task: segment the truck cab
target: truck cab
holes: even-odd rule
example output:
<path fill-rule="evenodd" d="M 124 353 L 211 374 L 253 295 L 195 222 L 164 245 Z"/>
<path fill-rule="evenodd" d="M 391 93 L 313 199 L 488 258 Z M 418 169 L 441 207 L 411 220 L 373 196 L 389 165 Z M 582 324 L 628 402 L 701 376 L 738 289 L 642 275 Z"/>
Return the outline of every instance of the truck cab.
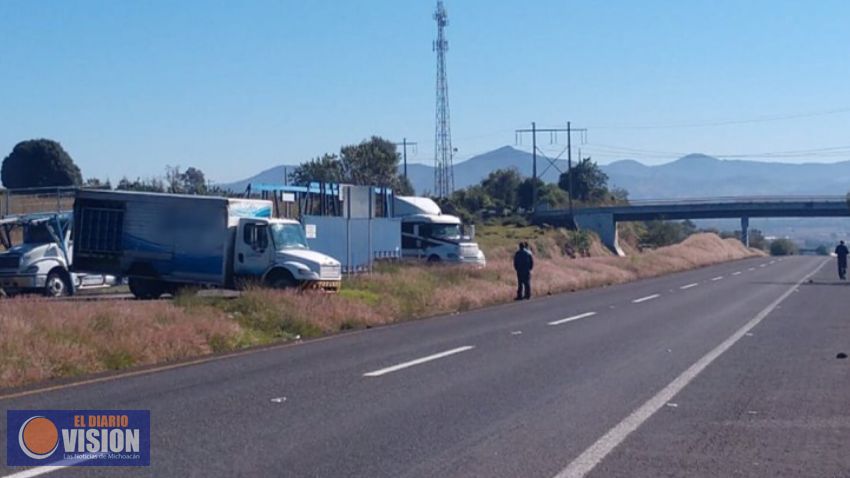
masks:
<path fill-rule="evenodd" d="M 397 196 L 395 204 L 395 215 L 402 219 L 402 256 L 410 258 L 420 258 L 432 263 L 440 262 L 470 264 L 482 267 L 486 265 L 486 257 L 473 238 L 473 234 L 466 234 L 461 220 L 456 216 L 442 213 L 438 205 L 431 198 Z"/>
<path fill-rule="evenodd" d="M 7 217 L 0 220 L 0 240 L 7 249 L 0 254 L 0 286 L 6 294 L 27 293 L 41 293 L 50 297 L 71 296 L 76 290 L 107 287 L 117 284 L 117 279 L 113 276 L 70 272 L 73 245 L 70 231 L 71 213 L 49 213 Z M 22 239 L 16 245 L 17 239 Z"/>
<path fill-rule="evenodd" d="M 235 241 L 234 276 L 239 277 L 260 277 L 264 283 L 277 288 L 292 287 L 314 288 L 334 291 L 339 289 L 341 278 L 341 266 L 340 262 L 324 254 L 309 249 L 303 227 L 298 221 L 287 219 L 261 218 L 240 218 Z"/>

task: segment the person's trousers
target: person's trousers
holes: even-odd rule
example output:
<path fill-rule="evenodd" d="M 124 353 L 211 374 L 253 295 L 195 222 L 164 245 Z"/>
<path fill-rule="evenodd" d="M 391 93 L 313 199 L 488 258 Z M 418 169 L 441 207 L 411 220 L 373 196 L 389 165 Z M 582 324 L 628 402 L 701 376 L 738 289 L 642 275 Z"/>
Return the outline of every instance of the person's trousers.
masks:
<path fill-rule="evenodd" d="M 531 294 L 530 279 L 530 273 L 523 273 L 517 272 L 517 280 L 518 284 L 517 291 L 517 298 L 522 298 L 526 299 L 530 298 Z"/>
<path fill-rule="evenodd" d="M 838 261 L 838 273 L 840 278 L 844 278 L 846 276 L 847 266 L 847 259 L 843 260 L 843 262 L 840 258 Z"/>

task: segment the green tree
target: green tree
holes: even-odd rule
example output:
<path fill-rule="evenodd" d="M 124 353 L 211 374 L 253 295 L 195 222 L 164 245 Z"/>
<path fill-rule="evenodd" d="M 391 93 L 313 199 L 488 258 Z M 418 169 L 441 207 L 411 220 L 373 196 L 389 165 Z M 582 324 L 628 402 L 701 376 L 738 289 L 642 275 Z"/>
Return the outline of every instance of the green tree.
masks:
<path fill-rule="evenodd" d="M 306 185 L 312 182 L 339 183 L 345 182 L 345 177 L 341 163 L 337 155 L 331 154 L 324 154 L 323 156 L 315 158 L 299 166 L 289 175 L 293 183 L 301 185 Z"/>
<path fill-rule="evenodd" d="M 573 186 L 572 197 L 575 199 L 586 202 L 597 202 L 604 201 L 608 195 L 608 189 L 607 187 L 608 177 L 589 156 L 581 160 L 571 169 L 573 170 L 562 174 L 559 178 L 558 186 L 565 191 L 570 192 L 570 187 Z"/>
<path fill-rule="evenodd" d="M 480 184 L 482 189 L 492 200 L 495 206 L 499 208 L 515 210 L 518 206 L 519 187 L 523 179 L 518 170 L 513 167 L 508 169 L 499 169 L 490 173 Z"/>
<path fill-rule="evenodd" d="M 372 138 L 355 145 L 342 146 L 339 156 L 327 154 L 303 164 L 296 168 L 290 176 L 295 184 L 308 184 L 312 182 L 326 182 L 343 183 L 367 186 L 380 186 L 392 188 L 398 195 L 413 194 L 413 188 L 409 181 L 398 173 L 400 158 L 394 143 L 374 135 Z"/>
<path fill-rule="evenodd" d="M 89 178 L 83 183 L 83 187 L 97 189 L 104 189 L 108 190 L 112 189 L 111 182 L 107 179 L 106 181 L 102 181 L 98 178 Z"/>
<path fill-rule="evenodd" d="M 771 242 L 770 247 L 770 251 L 771 255 L 776 256 L 782 256 L 793 255 L 797 254 L 799 250 L 796 244 L 789 239 L 784 238 L 780 238 L 775 240 Z"/>
<path fill-rule="evenodd" d="M 166 188 L 162 180 L 156 178 L 152 178 L 144 180 L 140 178 L 132 181 L 125 177 L 119 181 L 115 190 L 141 191 L 142 192 L 158 192 L 160 193 L 165 192 Z"/>
<path fill-rule="evenodd" d="M 3 162 L 0 174 L 4 187 L 11 188 L 47 187 L 58 186 L 78 186 L 82 184 L 82 176 L 80 170 L 69 155 L 58 142 L 46 139 L 26 140 L 17 144 Z"/>
<path fill-rule="evenodd" d="M 538 204 L 544 204 L 550 207 L 556 207 L 564 205 L 567 201 L 567 197 L 566 193 L 554 184 L 546 183 L 538 178 L 536 179 L 538 194 Z M 531 209 L 533 205 L 533 193 L 535 180 L 532 178 L 525 178 L 520 184 L 518 188 L 518 206 L 527 210 Z"/>
<path fill-rule="evenodd" d="M 680 222 L 655 220 L 657 221 L 649 221 L 645 223 L 645 230 L 640 237 L 640 241 L 644 244 L 651 247 L 661 247 L 679 243 L 685 239 L 690 235 L 696 232 L 696 228 L 691 221 Z"/>

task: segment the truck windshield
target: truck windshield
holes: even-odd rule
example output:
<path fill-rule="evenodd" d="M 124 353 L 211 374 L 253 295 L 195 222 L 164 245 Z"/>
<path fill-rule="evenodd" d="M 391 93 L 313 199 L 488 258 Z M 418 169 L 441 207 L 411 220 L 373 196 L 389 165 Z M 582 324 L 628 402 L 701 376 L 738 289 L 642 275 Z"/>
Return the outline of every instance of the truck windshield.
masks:
<path fill-rule="evenodd" d="M 272 236 L 276 250 L 289 249 L 293 248 L 306 249 L 307 245 L 303 230 L 300 224 L 272 224 L 271 227 Z"/>
<path fill-rule="evenodd" d="M 431 237 L 443 239 L 459 239 L 461 236 L 460 226 L 456 224 L 431 224 L 429 228 L 429 236 Z"/>
<path fill-rule="evenodd" d="M 29 244 L 43 244 L 52 242 L 53 240 L 47 228 L 46 224 L 42 223 L 42 224 L 27 226 L 23 228 L 23 242 Z"/>

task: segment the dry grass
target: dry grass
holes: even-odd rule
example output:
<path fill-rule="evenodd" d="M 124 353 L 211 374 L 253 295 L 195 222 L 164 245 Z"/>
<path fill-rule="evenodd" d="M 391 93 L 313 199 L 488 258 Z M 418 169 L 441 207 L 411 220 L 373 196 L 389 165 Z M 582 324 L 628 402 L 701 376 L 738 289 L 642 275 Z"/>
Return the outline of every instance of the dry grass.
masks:
<path fill-rule="evenodd" d="M 14 386 L 49 379 L 177 360 L 210 353 L 216 350 L 217 345 L 238 338 L 241 329 L 221 311 L 212 307 L 190 313 L 185 309 L 164 301 L 142 302 L 59 302 L 42 299 L 20 298 L 0 301 L 0 388 Z"/>
<path fill-rule="evenodd" d="M 0 388 L 18 386 L 38 381 L 172 361 L 284 340 L 304 338 L 481 307 L 513 299 L 515 280 L 511 259 L 512 247 L 494 242 L 488 252 L 487 269 L 387 264 L 371 275 L 348 281 L 339 295 L 254 289 L 235 300 L 212 299 L 183 295 L 173 301 L 85 302 L 72 303 L 26 298 L 0 301 Z M 537 258 L 533 281 L 534 294 L 547 294 L 630 281 L 756 255 L 736 240 L 723 240 L 711 233 L 693 236 L 681 244 L 626 258 L 612 257 L 594 241 L 586 251 L 591 256 L 573 259 L 563 254 L 575 239 L 553 229 L 542 234 L 524 230 Z"/>

